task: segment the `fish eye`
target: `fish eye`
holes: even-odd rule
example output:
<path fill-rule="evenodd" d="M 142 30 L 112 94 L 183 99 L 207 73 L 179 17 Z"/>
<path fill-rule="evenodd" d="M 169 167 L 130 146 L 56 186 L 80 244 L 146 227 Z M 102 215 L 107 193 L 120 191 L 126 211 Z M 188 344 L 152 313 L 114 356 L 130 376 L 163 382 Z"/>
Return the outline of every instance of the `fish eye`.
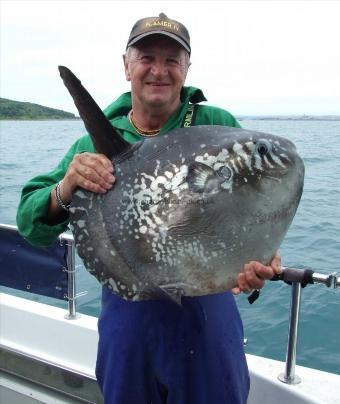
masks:
<path fill-rule="evenodd" d="M 225 180 L 230 180 L 230 179 L 232 176 L 232 172 L 230 168 L 226 166 L 222 166 L 217 170 L 217 174 Z"/>
<path fill-rule="evenodd" d="M 255 149 L 257 153 L 258 153 L 262 156 L 266 155 L 272 150 L 272 146 L 270 142 L 268 140 L 264 139 L 260 139 L 256 144 Z"/>

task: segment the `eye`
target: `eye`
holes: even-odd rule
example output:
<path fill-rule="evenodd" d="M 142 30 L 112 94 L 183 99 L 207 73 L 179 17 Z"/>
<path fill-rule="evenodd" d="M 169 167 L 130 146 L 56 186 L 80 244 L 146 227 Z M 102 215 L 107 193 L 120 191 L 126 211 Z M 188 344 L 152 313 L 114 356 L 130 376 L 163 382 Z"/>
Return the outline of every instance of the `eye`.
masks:
<path fill-rule="evenodd" d="M 230 168 L 226 166 L 222 166 L 217 170 L 217 174 L 225 180 L 230 180 L 232 176 L 232 172 Z"/>
<path fill-rule="evenodd" d="M 180 65 L 180 60 L 175 58 L 168 58 L 167 61 L 168 64 L 171 65 Z"/>
<path fill-rule="evenodd" d="M 256 144 L 256 152 L 262 156 L 266 155 L 271 152 L 272 148 L 272 145 L 268 140 L 264 139 L 260 139 Z"/>
<path fill-rule="evenodd" d="M 150 55 L 142 55 L 140 58 L 140 60 L 144 63 L 151 63 L 153 59 L 154 58 Z"/>

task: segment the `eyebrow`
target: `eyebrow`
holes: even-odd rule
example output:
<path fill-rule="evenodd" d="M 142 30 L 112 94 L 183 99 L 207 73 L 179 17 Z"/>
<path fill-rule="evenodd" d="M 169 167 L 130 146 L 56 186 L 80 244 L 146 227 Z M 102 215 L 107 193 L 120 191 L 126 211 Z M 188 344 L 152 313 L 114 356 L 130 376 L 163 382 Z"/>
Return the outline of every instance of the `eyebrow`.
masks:
<path fill-rule="evenodd" d="M 135 48 L 140 52 L 156 53 L 159 52 L 155 49 L 148 47 L 144 47 L 146 48 Z M 180 55 L 182 50 L 182 49 L 178 48 L 180 49 L 173 50 L 169 50 L 168 54 L 174 56 Z"/>

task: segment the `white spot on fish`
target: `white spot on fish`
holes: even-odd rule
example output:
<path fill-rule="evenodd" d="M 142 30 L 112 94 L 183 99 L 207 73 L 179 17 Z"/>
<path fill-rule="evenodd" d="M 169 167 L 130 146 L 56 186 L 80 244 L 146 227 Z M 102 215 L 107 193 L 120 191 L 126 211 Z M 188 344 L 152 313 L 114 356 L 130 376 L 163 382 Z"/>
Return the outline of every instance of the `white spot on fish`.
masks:
<path fill-rule="evenodd" d="M 167 178 L 172 179 L 173 177 L 173 173 L 168 171 L 164 171 L 166 172 L 164 173 Z"/>
<path fill-rule="evenodd" d="M 275 167 L 269 162 L 269 161 L 267 157 L 268 156 L 264 156 L 264 160 L 268 167 L 269 166 L 271 168 Z"/>
<path fill-rule="evenodd" d="M 108 282 L 110 285 L 113 291 L 117 292 L 119 291 L 116 283 L 111 277 L 110 279 L 109 277 Z"/>
<path fill-rule="evenodd" d="M 289 162 L 290 160 L 287 154 L 283 153 L 281 153 L 280 156 L 288 160 Z"/>
<path fill-rule="evenodd" d="M 147 231 L 147 227 L 143 225 L 144 226 L 141 226 L 139 230 L 141 232 L 139 233 L 145 234 Z"/>
<path fill-rule="evenodd" d="M 270 155 L 271 157 L 274 161 L 276 163 L 282 167 L 284 168 L 286 167 L 283 163 L 279 157 L 272 153 Z"/>
<path fill-rule="evenodd" d="M 217 169 L 216 166 L 221 164 L 225 164 L 228 158 L 229 158 L 229 154 L 228 150 L 223 148 L 219 153 L 219 154 L 215 156 L 207 153 L 204 153 L 203 157 L 202 155 L 196 156 L 195 161 L 203 163 L 211 167 L 215 170 Z"/>
<path fill-rule="evenodd" d="M 78 190 L 77 193 L 77 197 L 78 195 L 81 199 L 85 199 L 89 197 L 82 191 Z"/>
<path fill-rule="evenodd" d="M 230 181 L 224 181 L 224 182 L 220 184 L 221 189 L 222 188 L 230 191 L 231 194 L 232 192 L 232 182 Z"/>

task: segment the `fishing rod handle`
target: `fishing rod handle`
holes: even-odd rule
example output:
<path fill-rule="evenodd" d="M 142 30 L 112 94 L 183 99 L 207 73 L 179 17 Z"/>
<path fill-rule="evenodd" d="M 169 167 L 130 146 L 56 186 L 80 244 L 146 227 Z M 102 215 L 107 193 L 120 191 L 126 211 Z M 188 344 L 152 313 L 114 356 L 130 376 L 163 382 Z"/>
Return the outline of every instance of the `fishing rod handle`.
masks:
<path fill-rule="evenodd" d="M 301 283 L 302 286 L 306 286 L 308 284 L 320 283 L 330 288 L 336 288 L 340 287 L 340 277 L 338 277 L 336 272 L 329 274 L 323 274 L 315 272 L 310 269 L 306 269 L 286 267 L 282 267 L 282 273 L 274 276 L 273 280 L 282 280 L 288 283 L 296 282 L 297 283 Z"/>

